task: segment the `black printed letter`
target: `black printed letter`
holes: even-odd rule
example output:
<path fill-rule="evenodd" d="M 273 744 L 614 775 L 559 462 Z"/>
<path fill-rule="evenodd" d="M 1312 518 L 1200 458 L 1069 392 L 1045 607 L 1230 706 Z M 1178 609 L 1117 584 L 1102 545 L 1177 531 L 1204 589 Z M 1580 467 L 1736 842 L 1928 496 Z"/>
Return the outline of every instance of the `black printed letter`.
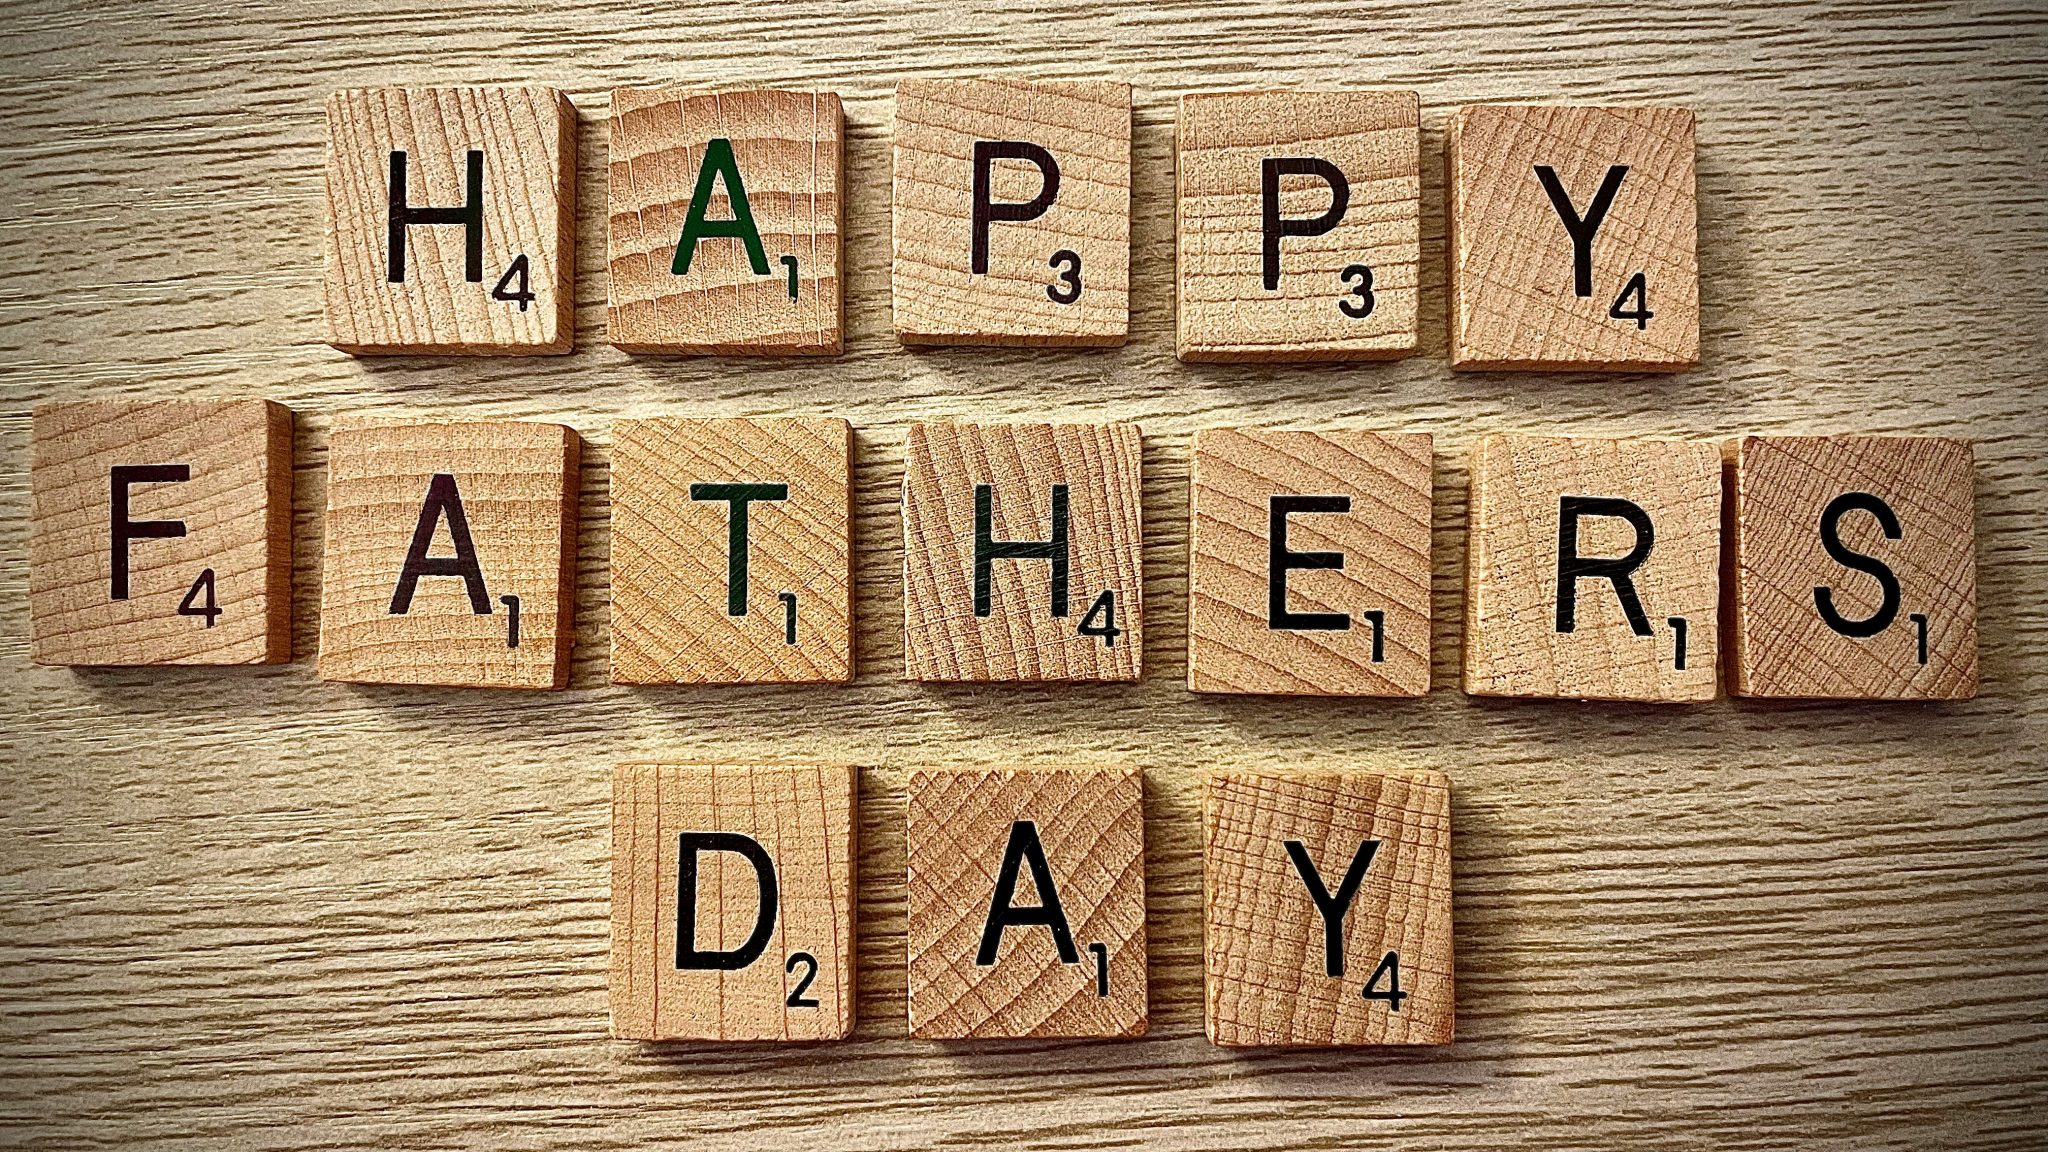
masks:
<path fill-rule="evenodd" d="M 1850 550 L 1840 539 L 1839 521 L 1850 510 L 1863 510 L 1875 518 L 1886 539 L 1896 541 L 1902 538 L 1902 528 L 1892 508 L 1877 495 L 1854 492 L 1840 495 L 1828 504 L 1820 519 L 1819 529 L 1824 548 L 1832 559 L 1846 567 L 1869 574 L 1879 582 L 1882 595 L 1881 603 L 1871 615 L 1861 620 L 1846 619 L 1835 607 L 1833 590 L 1825 585 L 1814 588 L 1815 604 L 1825 623 L 1833 630 L 1846 637 L 1867 638 L 1878 634 L 1893 622 L 1901 605 L 1901 586 L 1893 570 L 1880 560 Z"/>
<path fill-rule="evenodd" d="M 786 484 L 758 483 L 692 483 L 689 494 L 693 501 L 723 501 L 729 503 L 729 534 L 728 615 L 736 617 L 748 615 L 748 572 L 749 504 L 755 500 L 781 501 L 787 499 L 788 489 Z"/>
<path fill-rule="evenodd" d="M 389 614 L 403 614 L 408 612 L 419 578 L 423 576 L 455 576 L 464 578 L 473 613 L 479 615 L 491 615 L 491 602 L 480 567 L 455 479 L 452 475 L 443 473 L 432 477 L 405 563 L 389 609 Z M 429 557 L 436 527 L 445 513 L 455 552 L 454 557 Z"/>
<path fill-rule="evenodd" d="M 1051 561 L 1051 616 L 1062 619 L 1068 615 L 1069 572 L 1068 526 L 1068 485 L 1058 483 L 1051 486 L 1052 536 L 1048 541 L 998 541 L 993 539 L 993 496 L 991 486 L 984 484 L 975 487 L 975 507 L 974 610 L 977 617 L 991 616 L 992 561 L 999 559 L 1045 559 Z"/>
<path fill-rule="evenodd" d="M 1628 165 L 1610 165 L 1584 217 L 1579 214 L 1551 166 L 1537 164 L 1534 169 L 1572 241 L 1574 254 L 1574 292 L 1579 298 L 1592 295 L 1591 244 L 1628 170 Z"/>
<path fill-rule="evenodd" d="M 1009 927 L 1041 925 L 1049 927 L 1059 959 L 1064 964 L 1079 964 L 1079 958 L 1034 821 L 1022 820 L 1013 822 L 975 964 L 988 967 L 996 961 L 1004 930 Z M 1041 905 L 1034 907 L 1018 907 L 1013 904 L 1020 863 L 1028 863 Z"/>
<path fill-rule="evenodd" d="M 392 283 L 404 282 L 406 274 L 406 228 L 412 225 L 461 224 L 465 229 L 465 281 L 480 282 L 482 277 L 483 211 L 483 153 L 479 150 L 467 151 L 466 198 L 464 206 L 459 208 L 413 207 L 409 205 L 407 185 L 408 160 L 406 152 L 393 150 L 390 155 L 388 271 L 387 280 Z"/>
<path fill-rule="evenodd" d="M 778 891 L 775 865 L 758 841 L 743 834 L 724 832 L 683 832 L 678 834 L 677 937 L 676 967 L 681 970 L 709 970 L 732 971 L 746 968 L 760 956 L 772 936 L 778 909 Z M 699 950 L 696 945 L 698 855 L 716 850 L 740 855 L 755 871 L 758 887 L 758 904 L 754 929 L 745 942 L 732 951 Z"/>
<path fill-rule="evenodd" d="M 1331 977 L 1343 977 L 1344 971 L 1343 922 L 1379 846 L 1379 841 L 1367 840 L 1361 842 L 1334 897 L 1328 892 L 1302 841 L 1287 840 L 1285 847 L 1323 919 L 1326 932 L 1326 974 Z"/>
<path fill-rule="evenodd" d="M 1654 543 L 1654 525 L 1642 507 L 1624 498 L 1561 496 L 1558 540 L 1556 632 L 1569 633 L 1575 632 L 1576 584 L 1579 579 L 1608 579 L 1612 584 L 1634 635 L 1649 636 L 1653 634 L 1630 575 L 1648 559 Z M 1627 554 L 1618 558 L 1581 557 L 1578 551 L 1579 521 L 1582 516 L 1605 516 L 1621 518 L 1633 527 L 1636 540 Z"/>
<path fill-rule="evenodd" d="M 1280 277 L 1280 241 L 1283 236 L 1317 236 L 1328 232 L 1338 225 L 1348 208 L 1349 184 L 1342 171 L 1331 162 L 1318 158 L 1287 157 L 1265 159 L 1262 164 L 1263 234 L 1263 286 L 1268 291 L 1277 290 Z M 1288 175 L 1314 176 L 1327 183 L 1331 192 L 1330 206 L 1320 217 L 1284 218 L 1280 216 L 1281 178 Z"/>
<path fill-rule="evenodd" d="M 1052 205 L 1060 189 L 1060 172 L 1057 162 L 1047 150 L 1034 143 L 1019 141 L 976 141 L 973 146 L 972 227 L 970 270 L 974 275 L 988 272 L 990 223 L 994 221 L 1020 222 L 1038 218 Z M 1028 202 L 990 202 L 993 165 L 997 159 L 1025 160 L 1041 171 L 1042 185 L 1039 193 Z"/>
<path fill-rule="evenodd" d="M 119 465 L 112 467 L 110 502 L 111 550 L 110 600 L 125 600 L 129 598 L 129 542 L 136 539 L 183 538 L 188 532 L 182 520 L 136 521 L 129 520 L 129 487 L 134 484 L 184 482 L 190 479 L 189 465 L 181 464 L 160 465 Z"/>
<path fill-rule="evenodd" d="M 1297 552 L 1289 550 L 1287 543 L 1288 515 L 1296 513 L 1349 513 L 1351 501 L 1348 496 L 1275 495 L 1269 498 L 1269 628 L 1276 630 L 1348 630 L 1352 624 L 1349 614 L 1339 612 L 1292 612 L 1286 606 L 1287 592 L 1286 585 L 1287 573 L 1292 570 L 1343 570 L 1344 554 L 1340 552 Z"/>

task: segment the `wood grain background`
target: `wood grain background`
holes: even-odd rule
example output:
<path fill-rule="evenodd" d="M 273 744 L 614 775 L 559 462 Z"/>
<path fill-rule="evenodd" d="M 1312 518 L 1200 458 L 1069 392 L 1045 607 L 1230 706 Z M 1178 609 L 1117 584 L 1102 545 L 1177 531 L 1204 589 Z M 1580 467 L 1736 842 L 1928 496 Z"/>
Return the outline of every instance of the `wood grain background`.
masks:
<path fill-rule="evenodd" d="M 98 9 L 53 3 L 0 5 L 0 1144 L 15 1147 L 895 1148 L 989 1144 L 1034 1148 L 2041 1148 L 2048 1119 L 2048 528 L 2048 304 L 2048 17 L 2029 0 L 1839 7 L 1789 0 L 1681 5 L 1020 3 L 957 23 L 953 3 L 475 7 L 435 0 L 268 8 L 164 0 Z M 1744 431 L 1940 432 L 1977 438 L 1984 695 L 1964 705 L 1643 707 L 1473 701 L 1459 692 L 1464 449 L 1498 430 L 1718 436 Z M 298 408 L 296 665 L 264 670 L 70 673 L 26 662 L 28 407 L 43 399 L 245 395 Z M 1231 1054 L 1201 1038 L 1199 772 L 1204 765 L 1439 767 L 1454 780 L 1459 1041 L 1445 1050 Z M 614 760 L 751 757 L 863 763 L 858 1036 L 829 1048 L 651 1048 L 606 1040 L 607 787 Z M 588 435 L 574 688 L 546 697 L 323 684 L 312 676 L 327 431 L 338 412 L 565 419 Z M 354 361 L 320 345 L 322 98 L 342 84 L 522 82 L 568 87 L 581 112 L 578 352 L 565 359 Z M 1443 342 L 1442 124 L 1462 100 L 1682 101 L 1699 111 L 1704 366 L 1680 377 L 1451 375 Z M 1424 106 L 1424 356 L 1390 366 L 1190 367 L 1172 358 L 1172 104 L 1180 91 L 1281 84 L 1414 86 Z M 1147 768 L 1154 1027 L 1135 1043 L 931 1044 L 904 1040 L 901 792 L 914 765 L 1135 762 Z M 619 416 L 837 414 L 855 422 L 860 679 L 849 688 L 626 689 L 605 684 L 608 428 Z M 1223 423 L 1414 428 L 1437 434 L 1435 692 L 1414 702 L 1197 698 L 1184 689 L 1187 446 L 1195 428 Z M 888 121 L 895 77 L 993 72 L 1137 84 L 1133 339 L 1117 352 L 902 351 L 888 328 Z M 847 100 L 849 354 L 834 363 L 630 359 L 602 343 L 605 90 L 677 82 L 835 86 Z M 917 417 L 1137 419 L 1146 439 L 1147 677 L 1137 686 L 967 688 L 907 685 L 901 678 L 898 486 L 906 422 Z"/>

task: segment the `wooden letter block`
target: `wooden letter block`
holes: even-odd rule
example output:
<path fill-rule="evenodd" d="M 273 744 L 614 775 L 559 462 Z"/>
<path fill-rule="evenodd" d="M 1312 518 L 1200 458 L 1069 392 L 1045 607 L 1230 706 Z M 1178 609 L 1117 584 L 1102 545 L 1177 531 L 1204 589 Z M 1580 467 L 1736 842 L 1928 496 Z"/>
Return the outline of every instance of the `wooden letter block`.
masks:
<path fill-rule="evenodd" d="M 620 684 L 845 682 L 851 678 L 850 429 L 840 419 L 750 419 L 694 420 L 660 418 L 617 422 L 612 460 L 612 681 Z"/>
<path fill-rule="evenodd" d="M 1716 639 L 1721 501 L 1720 461 L 1714 445 L 1692 442 L 1497 435 L 1480 440 L 1471 458 L 1464 687 L 1469 694 L 1663 702 L 1708 701 L 1717 694 Z"/>
<path fill-rule="evenodd" d="M 1192 691 L 1302 695 L 1418 696 L 1427 692 L 1430 678 L 1432 440 L 1428 434 L 1382 434 L 1360 431 L 1286 432 L 1210 429 L 1197 432 L 1194 447 L 1188 685 Z"/>
<path fill-rule="evenodd" d="M 1973 472 L 1970 442 L 1936 437 L 1744 437 L 1728 445 L 1733 484 L 1731 691 L 1744 696 L 1855 699 L 1968 699 L 1978 690 Z"/>
<path fill-rule="evenodd" d="M 846 765 L 724 766 L 641 763 L 618 765 L 613 776 L 611 937 L 609 983 L 612 1032 L 616 1038 L 652 1041 L 814 1041 L 843 1039 L 852 1031 L 854 1009 L 856 772 Z"/>
<path fill-rule="evenodd" d="M 1143 844 L 1142 777 L 1138 769 L 917 771 L 910 780 L 907 820 L 909 1035 L 922 1039 L 1128 1037 L 1145 1033 L 1148 1017 Z"/>
<path fill-rule="evenodd" d="M 230 401 L 86 402 L 39 405 L 32 416 L 30 571 L 31 660 L 56 665 L 264 664 L 290 659 L 292 478 L 292 413 L 282 405 L 260 400 Z"/>
<path fill-rule="evenodd" d="M 330 139 L 327 175 L 325 307 L 329 344 L 355 354 L 556 354 L 570 352 L 573 337 L 576 114 L 564 94 L 545 87 L 355 88 L 334 93 L 326 104 Z"/>
<path fill-rule="evenodd" d="M 1342 1046 L 1450 1043 L 1454 1029 L 1450 799 L 1447 777 L 1435 772 L 1390 773 L 1292 771 L 1215 773 L 1205 789 L 1205 959 L 1208 1033 L 1212 1043 L 1227 1046 Z"/>
<path fill-rule="evenodd" d="M 1128 330 L 1131 170 L 1131 90 L 1126 83 L 916 79 L 897 84 L 894 152 L 893 295 L 896 328 L 902 343 L 1112 347 L 1124 343 Z"/>
<path fill-rule="evenodd" d="M 610 343 L 632 353 L 802 355 L 838 354 L 842 349 L 841 275 L 842 109 L 837 94 L 758 90 L 715 93 L 629 88 L 611 92 L 608 263 Z"/>
<path fill-rule="evenodd" d="M 1419 101 L 1414 92 L 1313 92 L 1277 91 L 1182 96 L 1177 139 L 1177 352 L 1183 361 L 1233 362 L 1386 359 L 1411 355 L 1417 350 L 1420 213 Z"/>
<path fill-rule="evenodd" d="M 519 688 L 566 687 L 572 630 L 579 437 L 565 426 L 539 422 L 421 424 L 340 429 L 331 436 L 319 671 L 323 679 L 351 682 Z"/>
<path fill-rule="evenodd" d="M 1695 119 L 1683 108 L 1475 106 L 1458 109 L 1449 130 L 1449 219 L 1452 367 L 1463 369 L 1681 371 L 1699 361 L 1699 294 L 1696 246 Z"/>
<path fill-rule="evenodd" d="M 1137 680 L 1142 648 L 1141 434 L 1137 425 L 1017 425 L 913 424 L 910 430 L 904 484 L 905 677 L 925 681 Z"/>

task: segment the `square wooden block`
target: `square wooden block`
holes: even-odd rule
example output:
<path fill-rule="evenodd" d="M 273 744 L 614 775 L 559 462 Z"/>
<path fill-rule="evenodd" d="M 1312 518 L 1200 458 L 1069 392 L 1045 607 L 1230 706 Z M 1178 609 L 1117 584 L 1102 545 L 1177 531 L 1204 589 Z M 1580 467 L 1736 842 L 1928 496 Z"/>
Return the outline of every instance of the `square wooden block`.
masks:
<path fill-rule="evenodd" d="M 611 470 L 612 546 L 612 681 L 620 684 L 846 682 L 852 676 L 850 532 L 850 428 L 840 419 L 745 419 L 697 420 L 658 418 L 616 422 Z"/>
<path fill-rule="evenodd" d="M 1451 366 L 1462 369 L 1681 371 L 1699 362 L 1699 295 L 1696 227 L 1695 118 L 1688 108 L 1488 106 L 1459 108 L 1448 130 Z"/>
<path fill-rule="evenodd" d="M 1206 429 L 1195 436 L 1193 463 L 1188 685 L 1192 691 L 1302 695 L 1419 696 L 1429 691 L 1430 675 L 1432 440 L 1428 434 L 1351 431 L 1311 432 Z"/>
<path fill-rule="evenodd" d="M 1122 345 L 1128 332 L 1131 180 L 1131 89 L 1126 83 L 913 79 L 897 85 L 894 141 L 893 296 L 896 331 L 904 344 L 963 344 L 1083 347 Z"/>
<path fill-rule="evenodd" d="M 846 765 L 730 766 L 630 763 L 617 766 L 613 776 L 611 941 L 608 978 L 612 1033 L 616 1038 L 651 1041 L 815 1041 L 844 1039 L 853 1030 L 855 985 L 856 771 Z"/>
<path fill-rule="evenodd" d="M 1204 790 L 1205 961 L 1208 1035 L 1222 1046 L 1333 1046 L 1446 1044 L 1454 1034 L 1450 795 L 1447 777 L 1437 772 L 1234 771 L 1211 774 Z"/>
<path fill-rule="evenodd" d="M 329 344 L 352 354 L 558 354 L 570 351 L 573 338 L 576 114 L 564 93 L 544 87 L 381 88 L 338 90 L 327 100 L 328 129 L 325 309 Z"/>
<path fill-rule="evenodd" d="M 521 422 L 411 424 L 337 429 L 331 436 L 319 671 L 323 679 L 351 682 L 518 688 L 566 687 L 573 633 L 576 515 L 580 439 L 565 425 Z"/>
<path fill-rule="evenodd" d="M 1141 433 L 1137 425 L 991 425 L 919 423 L 909 431 L 904 484 L 904 555 L 905 667 L 907 679 L 930 681 L 1034 681 L 1135 680 L 1140 676 L 1142 649 Z"/>
<path fill-rule="evenodd" d="M 1135 768 L 969 770 L 916 771 L 910 780 L 907 815 L 909 1034 L 920 1039 L 1126 1037 L 1144 1034 L 1148 1022 L 1142 774 Z"/>
<path fill-rule="evenodd" d="M 291 411 L 267 400 L 84 402 L 38 405 L 32 415 L 30 562 L 31 659 L 52 665 L 271 664 L 290 660 L 293 426 Z"/>
<path fill-rule="evenodd" d="M 843 343 L 841 299 L 842 107 L 837 94 L 767 90 L 706 93 L 677 89 L 621 88 L 611 92 L 608 235 L 610 343 L 628 352 L 739 355 L 816 355 L 840 353 Z"/>
<path fill-rule="evenodd" d="M 1177 135 L 1177 350 L 1181 360 L 1227 362 L 1389 359 L 1415 354 L 1419 339 L 1420 161 L 1418 96 L 1413 92 L 1270 91 L 1182 96 Z"/>
<path fill-rule="evenodd" d="M 1751 436 L 1729 443 L 1733 496 L 1731 691 L 1743 696 L 1915 700 L 1972 698 L 1978 691 L 1973 448 L 1966 440 L 1933 437 Z"/>
<path fill-rule="evenodd" d="M 1480 440 L 1471 457 L 1464 687 L 1468 694 L 1662 702 L 1705 701 L 1715 697 L 1721 497 L 1720 462 L 1715 446 L 1698 442 L 1494 435 Z"/>

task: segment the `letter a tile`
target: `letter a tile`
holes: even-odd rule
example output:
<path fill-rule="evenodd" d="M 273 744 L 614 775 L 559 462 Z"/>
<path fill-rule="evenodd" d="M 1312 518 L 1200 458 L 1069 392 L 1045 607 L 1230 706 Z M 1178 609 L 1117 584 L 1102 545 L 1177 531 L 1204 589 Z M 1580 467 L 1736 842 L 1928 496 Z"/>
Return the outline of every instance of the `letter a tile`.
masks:
<path fill-rule="evenodd" d="M 841 102 L 836 94 L 763 90 L 703 93 L 674 89 L 615 89 L 611 95 L 608 234 L 610 342 L 631 353 L 834 355 L 841 350 Z"/>
<path fill-rule="evenodd" d="M 1233 771 L 1211 774 L 1205 788 L 1205 948 L 1208 1035 L 1222 1046 L 1334 1046 L 1446 1044 L 1455 1031 L 1449 781 L 1437 772 Z"/>
<path fill-rule="evenodd" d="M 1679 371 L 1698 364 L 1700 343 L 1693 113 L 1684 108 L 1491 106 L 1462 107 L 1452 119 L 1447 142 L 1452 366 L 1461 369 Z"/>
<path fill-rule="evenodd" d="M 519 688 L 558 688 L 567 686 L 572 630 L 579 439 L 571 428 L 545 423 L 500 422 L 398 425 L 339 429 L 331 436 L 319 671 L 324 679 L 350 682 Z"/>
<path fill-rule="evenodd" d="M 284 406 L 261 400 L 230 401 L 94 402 L 44 404 L 34 409 L 30 557 L 31 659 L 55 665 L 278 664 L 290 658 L 293 417 Z"/>
<path fill-rule="evenodd" d="M 1128 332 L 1131 182 L 1131 91 L 1128 83 L 915 79 L 897 85 L 894 145 L 893 297 L 896 330 L 902 343 L 1062 346 L 1121 346 Z"/>
<path fill-rule="evenodd" d="M 1743 696 L 1915 700 L 1971 698 L 1978 690 L 1973 455 L 1968 441 L 1934 437 L 1744 437 L 1728 446 L 1734 473 L 1730 691 Z"/>
<path fill-rule="evenodd" d="M 1426 433 L 1312 432 L 1207 429 L 1195 435 L 1190 588 L 1189 688 L 1194 691 L 1314 695 L 1418 696 L 1428 691 L 1430 677 L 1432 440 Z"/>
<path fill-rule="evenodd" d="M 631 763 L 619 765 L 613 775 L 611 940 L 609 978 L 612 1032 L 616 1038 L 649 1041 L 824 1041 L 849 1036 L 854 1022 L 856 772 L 846 765 L 726 766 Z"/>
<path fill-rule="evenodd" d="M 1693 442 L 1496 435 L 1480 440 L 1471 457 L 1464 688 L 1475 695 L 1679 702 L 1711 700 L 1718 692 L 1716 657 L 1722 467 L 1714 445 Z"/>
<path fill-rule="evenodd" d="M 925 1039 L 1097 1037 L 1142 1035 L 1148 1020 L 1141 773 L 1135 769 L 969 769 L 914 772 L 910 782 L 907 816 L 909 1035 Z"/>
<path fill-rule="evenodd" d="M 1141 437 L 1137 425 L 1015 425 L 913 424 L 910 430 L 904 484 L 905 667 L 907 679 L 930 681 L 1035 681 L 1136 680 L 1140 673 L 1142 642 Z"/>
<path fill-rule="evenodd" d="M 844 682 L 852 677 L 849 523 L 849 426 L 839 419 L 747 419 L 697 420 L 659 418 L 616 422 L 611 471 L 612 543 L 612 681 L 623 684 Z"/>
<path fill-rule="evenodd" d="M 1290 361 L 1384 359 L 1411 355 L 1417 350 L 1420 210 L 1419 100 L 1414 92 L 1316 92 L 1274 91 L 1183 96 L 1177 138 L 1178 354 L 1185 361 Z"/>
<path fill-rule="evenodd" d="M 393 88 L 339 90 L 327 101 L 328 128 L 325 308 L 329 344 L 353 354 L 557 354 L 569 352 L 573 341 L 576 113 L 563 93 L 546 87 Z"/>

